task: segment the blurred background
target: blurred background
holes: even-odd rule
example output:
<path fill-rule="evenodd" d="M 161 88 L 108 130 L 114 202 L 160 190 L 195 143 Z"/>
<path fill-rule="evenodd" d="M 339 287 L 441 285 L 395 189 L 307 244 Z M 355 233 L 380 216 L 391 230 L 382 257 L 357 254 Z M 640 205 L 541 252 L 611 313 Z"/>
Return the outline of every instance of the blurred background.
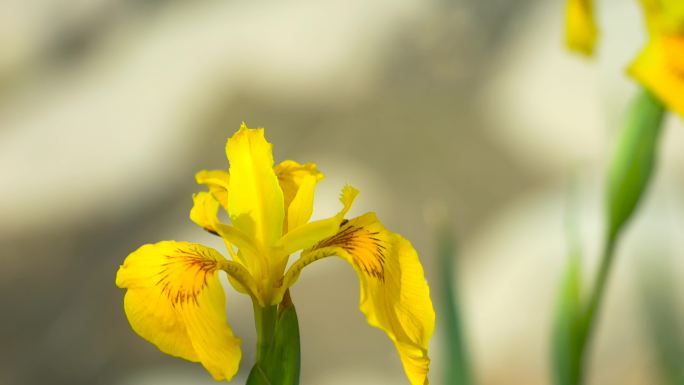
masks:
<path fill-rule="evenodd" d="M 223 144 L 242 122 L 265 128 L 277 160 L 315 161 L 326 175 L 316 197 L 315 219 L 336 212 L 338 190 L 348 182 L 362 190 L 351 215 L 375 210 L 386 225 L 413 241 L 421 256 L 437 309 L 437 331 L 431 346 L 431 382 L 439 385 L 450 360 L 443 353 L 437 236 L 447 222 L 457 249 L 456 281 L 475 384 L 550 384 L 549 343 L 554 297 L 568 248 L 563 228 L 571 183 L 577 187 L 574 197 L 588 279 L 594 270 L 601 234 L 602 177 L 622 115 L 636 89 L 622 70 L 645 40 L 637 3 L 611 0 L 597 2 L 602 35 L 597 58 L 588 61 L 565 52 L 562 42 L 563 1 L 530 0 L 321 0 L 245 1 L 103 0 L 3 0 L 0 4 L 0 316 L 0 385 L 169 385 L 214 383 L 201 366 L 167 356 L 135 335 L 127 323 L 122 306 L 123 291 L 114 287 L 115 272 L 127 254 L 144 243 L 173 239 L 222 246 L 188 220 L 196 170 L 227 167 Z M 681 325 L 684 230 L 684 129 L 679 118 L 671 117 L 665 131 L 658 173 L 648 197 L 620 247 L 593 349 L 590 384 L 666 384 Z M 302 384 L 407 384 L 393 345 L 381 331 L 368 327 L 358 308 L 358 282 L 352 269 L 333 257 L 308 267 L 291 293 L 299 314 L 303 351 Z M 244 360 L 235 384 L 243 383 L 254 358 L 255 337 L 251 302 L 226 285 L 229 321 L 243 342 Z"/>

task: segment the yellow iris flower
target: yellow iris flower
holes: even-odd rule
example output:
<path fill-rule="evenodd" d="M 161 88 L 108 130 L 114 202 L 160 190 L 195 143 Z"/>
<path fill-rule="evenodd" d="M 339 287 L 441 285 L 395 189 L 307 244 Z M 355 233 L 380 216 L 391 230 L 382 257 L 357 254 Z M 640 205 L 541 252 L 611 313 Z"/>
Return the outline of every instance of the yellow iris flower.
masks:
<path fill-rule="evenodd" d="M 249 129 L 244 124 L 227 142 L 226 151 L 230 166 L 229 171 L 220 170 L 200 171 L 196 176 L 197 182 L 208 187 L 209 191 L 195 194 L 190 219 L 206 230 L 222 237 L 226 245 L 230 260 L 212 248 L 192 243 L 168 241 L 144 245 L 127 257 L 117 273 L 116 282 L 118 287 L 127 289 L 124 300 L 125 312 L 134 331 L 165 353 L 202 364 L 216 380 L 229 380 L 236 374 L 241 356 L 240 341 L 233 333 L 226 320 L 224 292 L 218 277 L 220 271 L 226 272 L 232 286 L 240 292 L 250 295 L 257 310 L 281 303 L 289 287 L 294 284 L 303 268 L 312 262 L 330 256 L 338 256 L 351 264 L 360 279 L 360 308 L 371 325 L 384 330 L 395 345 L 411 385 L 428 384 L 428 343 L 434 329 L 435 316 L 423 270 L 416 252 L 409 241 L 385 228 L 372 212 L 350 219 L 344 219 L 359 191 L 347 185 L 339 196 L 343 207 L 339 213 L 331 218 L 309 222 L 312 213 L 315 186 L 324 177 L 312 163 L 302 164 L 288 160 L 274 166 L 271 144 L 265 140 L 263 129 Z M 221 223 L 217 214 L 221 208 L 228 214 L 231 224 Z M 300 249 L 302 255 L 286 270 L 289 256 Z"/>
<path fill-rule="evenodd" d="M 630 65 L 626 72 L 654 94 L 671 110 L 684 117 L 684 58 L 684 0 L 639 0 L 644 13 L 649 36 L 647 45 Z M 597 33 L 592 0 L 567 0 L 566 7 L 566 25 L 565 36 L 568 47 L 572 50 L 589 56 L 593 54 Z"/>
<path fill-rule="evenodd" d="M 628 73 L 654 94 L 671 110 L 684 117 L 684 0 L 641 0 L 649 33 L 649 40 L 646 46 L 628 68 Z"/>

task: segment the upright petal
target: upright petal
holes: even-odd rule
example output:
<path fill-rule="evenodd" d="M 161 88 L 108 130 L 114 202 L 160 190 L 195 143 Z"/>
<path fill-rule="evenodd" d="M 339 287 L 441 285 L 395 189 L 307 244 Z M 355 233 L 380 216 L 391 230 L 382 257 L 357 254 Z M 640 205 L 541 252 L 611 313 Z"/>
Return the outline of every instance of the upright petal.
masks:
<path fill-rule="evenodd" d="M 360 308 L 370 324 L 385 331 L 396 347 L 408 378 L 412 385 L 423 385 L 428 384 L 427 374 L 429 369 L 428 344 L 434 329 L 435 315 L 429 293 L 429 289 L 416 251 L 406 239 L 385 229 L 372 212 L 344 223 L 337 234 L 320 242 L 313 248 L 302 253 L 301 258 L 292 266 L 285 279 L 286 285 L 291 285 L 304 266 L 318 259 L 333 255 L 339 256 L 348 261 L 354 267 L 360 280 L 361 291 Z"/>
<path fill-rule="evenodd" d="M 652 38 L 646 47 L 628 68 L 628 73 L 654 94 L 671 110 L 684 117 L 684 80 L 684 35 L 678 36 L 660 36 Z"/>
<path fill-rule="evenodd" d="M 310 218 L 313 208 L 314 192 L 316 183 L 325 177 L 317 168 L 314 163 L 300 164 L 291 160 L 286 160 L 277 165 L 274 169 L 279 181 L 283 194 L 286 213 L 285 232 L 286 232 L 306 223 Z"/>
<path fill-rule="evenodd" d="M 241 357 L 240 340 L 234 336 L 226 320 L 224 293 L 218 278 L 218 271 L 225 258 L 213 249 L 200 245 L 183 242 L 165 241 L 143 246 L 129 255 L 117 273 L 116 282 L 118 287 L 127 289 L 124 300 L 125 312 L 133 330 L 142 337 L 158 347 L 162 352 L 202 364 L 216 380 L 230 380 L 237 371 Z"/>
<path fill-rule="evenodd" d="M 565 37 L 568 48 L 572 50 L 583 54 L 589 56 L 593 54 L 595 44 L 597 39 L 598 29 L 593 12 L 593 0 L 567 0 L 566 4 L 565 27 Z"/>
<path fill-rule="evenodd" d="M 265 140 L 263 129 L 249 129 L 243 124 L 239 131 L 228 140 L 226 148 L 230 169 L 228 208 L 231 221 L 236 227 L 261 243 L 267 245 L 272 245 L 279 239 L 282 234 L 284 215 L 283 195 L 273 168 L 272 145 Z"/>
<path fill-rule="evenodd" d="M 295 197 L 287 207 L 287 211 L 285 227 L 285 233 L 295 229 L 307 223 L 312 215 L 313 210 L 314 196 L 316 184 L 316 180 L 314 176 L 308 176 L 304 177 Z"/>
<path fill-rule="evenodd" d="M 228 194 L 229 180 L 230 180 L 228 172 L 224 170 L 202 170 L 197 172 L 195 176 L 197 184 L 206 185 L 210 192 L 223 208 L 227 210 L 228 202 Z"/>

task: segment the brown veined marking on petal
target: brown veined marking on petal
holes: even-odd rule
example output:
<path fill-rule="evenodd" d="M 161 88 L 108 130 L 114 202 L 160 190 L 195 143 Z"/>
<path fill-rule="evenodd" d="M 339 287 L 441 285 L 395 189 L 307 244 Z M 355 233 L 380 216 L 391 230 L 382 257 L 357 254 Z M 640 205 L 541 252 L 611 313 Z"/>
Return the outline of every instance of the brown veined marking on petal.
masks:
<path fill-rule="evenodd" d="M 175 250 L 175 254 L 166 255 L 167 262 L 162 264 L 163 269 L 157 274 L 161 277 L 155 284 L 161 288 L 161 293 L 167 297 L 173 307 L 180 306 L 187 304 L 191 301 L 196 305 L 198 305 L 197 297 L 208 283 L 208 275 L 214 273 L 217 269 L 217 262 L 200 249 L 193 249 L 197 254 L 191 254 L 179 248 Z"/>
<path fill-rule="evenodd" d="M 387 242 L 377 237 L 381 234 L 377 231 L 370 231 L 363 227 L 354 226 L 346 219 L 341 222 L 341 230 L 335 235 L 321 242 L 314 248 L 339 247 L 343 249 L 351 255 L 356 265 L 367 274 L 384 282 L 385 277 L 384 272 L 385 254 L 387 248 L 383 243 Z"/>
<path fill-rule="evenodd" d="M 220 236 L 220 234 L 215 230 L 207 227 L 203 227 L 203 229 L 209 233 L 214 235 L 216 236 Z"/>

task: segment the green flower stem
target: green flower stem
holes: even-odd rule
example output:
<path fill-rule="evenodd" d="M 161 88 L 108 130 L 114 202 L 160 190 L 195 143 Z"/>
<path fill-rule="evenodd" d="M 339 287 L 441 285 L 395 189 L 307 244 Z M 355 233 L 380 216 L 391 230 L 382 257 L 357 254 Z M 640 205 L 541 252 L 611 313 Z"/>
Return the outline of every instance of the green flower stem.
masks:
<path fill-rule="evenodd" d="M 616 246 L 616 238 L 610 237 L 604 247 L 599 269 L 585 314 L 585 321 L 583 331 L 586 339 L 590 338 L 591 332 L 593 328 L 596 311 L 600 308 L 603 299 L 608 278 L 614 258 Z"/>
<path fill-rule="evenodd" d="M 300 363 L 301 359 L 299 326 L 295 308 L 288 291 L 286 291 L 282 301 L 278 306 L 272 306 L 264 308 L 255 305 L 255 315 L 258 339 L 257 354 L 257 360 L 249 374 L 246 385 L 299 385 Z"/>
<path fill-rule="evenodd" d="M 600 264 L 587 305 L 582 311 L 579 323 L 577 351 L 580 356 L 576 359 L 578 373 L 573 376 L 579 385 L 583 383 L 588 359 L 588 350 L 599 314 L 614 258 L 616 249 L 620 236 L 631 219 L 647 191 L 654 170 L 658 152 L 658 143 L 661 135 L 665 111 L 664 105 L 646 89 L 642 89 L 629 109 L 624 128 L 620 134 L 618 144 L 608 171 L 606 203 L 606 239 Z"/>
<path fill-rule="evenodd" d="M 586 352 L 590 343 L 596 322 L 598 310 L 600 309 L 614 258 L 616 246 L 616 237 L 609 237 L 604 247 L 599 269 L 590 295 L 589 302 L 583 316 L 580 326 L 580 336 L 579 351 L 582 357 L 581 368 L 586 366 L 587 356 Z M 585 380 L 582 372 L 578 377 L 580 385 Z"/>
<path fill-rule="evenodd" d="M 272 342 L 277 320 L 277 305 L 262 307 L 255 303 L 254 304 L 254 313 L 256 326 L 257 342 L 257 350 L 256 361 L 261 363 L 269 349 Z"/>

